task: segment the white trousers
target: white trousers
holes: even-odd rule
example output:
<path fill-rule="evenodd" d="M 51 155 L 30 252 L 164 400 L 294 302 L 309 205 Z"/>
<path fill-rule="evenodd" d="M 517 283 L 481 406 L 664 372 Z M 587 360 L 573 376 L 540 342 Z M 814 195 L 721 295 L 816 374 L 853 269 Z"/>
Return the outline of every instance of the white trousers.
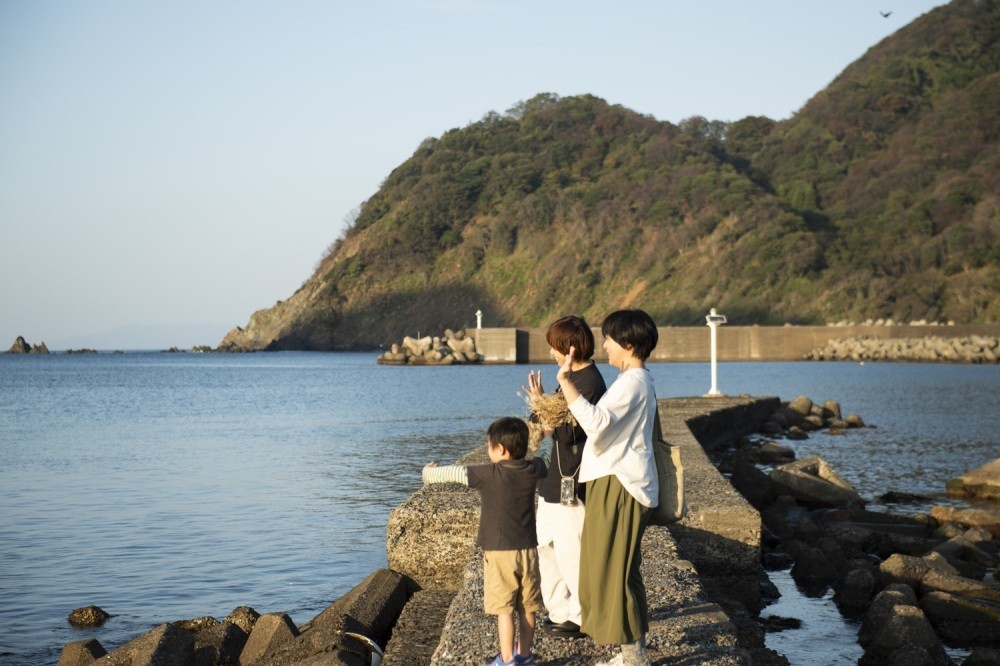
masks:
<path fill-rule="evenodd" d="M 582 618 L 579 596 L 579 579 L 581 540 L 585 511 L 583 504 L 579 502 L 574 506 L 567 506 L 557 503 L 550 503 L 539 498 L 536 516 L 536 524 L 542 597 L 551 621 L 555 623 L 570 621 L 580 625 Z"/>

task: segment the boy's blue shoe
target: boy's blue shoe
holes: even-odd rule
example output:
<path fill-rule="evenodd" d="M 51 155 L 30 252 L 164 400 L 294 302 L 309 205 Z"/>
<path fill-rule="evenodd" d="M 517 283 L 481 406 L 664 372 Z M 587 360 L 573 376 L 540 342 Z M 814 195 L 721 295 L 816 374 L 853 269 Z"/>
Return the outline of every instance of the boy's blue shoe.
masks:
<path fill-rule="evenodd" d="M 532 653 L 528 653 L 530 654 L 523 656 L 515 653 L 514 659 L 514 663 L 518 666 L 536 666 L 536 663 Z"/>
<path fill-rule="evenodd" d="M 515 666 L 518 664 L 516 655 L 511 661 L 507 662 L 503 661 L 502 655 L 498 654 L 493 660 L 483 665 L 484 666 Z"/>

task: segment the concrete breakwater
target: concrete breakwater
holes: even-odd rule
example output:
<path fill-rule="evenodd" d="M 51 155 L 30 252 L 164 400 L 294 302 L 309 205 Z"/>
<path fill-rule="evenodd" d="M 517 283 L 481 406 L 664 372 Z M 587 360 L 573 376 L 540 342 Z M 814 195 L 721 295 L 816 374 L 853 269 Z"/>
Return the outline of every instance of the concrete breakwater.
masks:
<path fill-rule="evenodd" d="M 401 345 L 393 344 L 390 349 L 377 358 L 378 364 L 405 365 L 446 365 L 481 362 L 484 358 L 477 353 L 475 337 L 460 329 L 456 332 L 448 329 L 440 336 L 427 336 L 419 338 L 404 337 Z"/>
<path fill-rule="evenodd" d="M 899 361 L 983 363 L 992 364 L 1000 362 L 1000 337 L 992 336 L 941 337 L 937 335 L 923 338 L 883 338 L 868 335 L 837 340 L 831 340 L 824 346 L 810 351 L 805 357 L 810 360 L 876 360 Z"/>
<path fill-rule="evenodd" d="M 643 541 L 643 573 L 652 614 L 648 650 L 655 663 L 740 664 L 784 662 L 764 647 L 763 634 L 747 609 L 759 609 L 761 568 L 761 517 L 715 469 L 689 423 L 709 444 L 730 439 L 754 430 L 780 404 L 777 398 L 660 400 L 664 436 L 682 446 L 689 516 L 672 528 L 650 527 Z M 406 631 L 395 632 L 386 652 L 384 664 L 427 663 L 438 665 L 478 664 L 496 649 L 496 622 L 482 613 L 482 561 L 474 545 L 478 516 L 479 494 L 459 485 L 428 486 L 416 492 L 390 515 L 387 528 L 389 568 L 407 574 L 423 589 L 415 595 L 438 594 L 442 603 L 433 613 L 423 604 L 421 617 L 445 618 L 430 661 L 420 661 L 408 650 L 415 638 L 432 632 L 404 608 Z M 597 646 L 591 640 L 557 638 L 538 632 L 534 652 L 539 663 L 590 664 L 613 655 L 611 646 Z M 459 460 L 459 464 L 475 464 L 487 460 L 482 446 Z"/>
<path fill-rule="evenodd" d="M 979 337 L 997 339 L 1000 335 L 1000 324 L 930 325 L 916 323 L 890 326 L 870 324 L 838 326 L 719 326 L 717 333 L 717 352 L 719 361 L 773 361 L 804 360 L 812 352 L 836 341 L 863 338 L 919 339 L 923 338 L 944 337 L 957 339 Z M 470 334 L 475 336 L 477 349 L 487 363 L 537 363 L 549 361 L 549 347 L 545 339 L 545 328 L 484 328 L 471 330 Z M 691 327 L 658 327 L 659 342 L 649 360 L 660 362 L 708 361 L 711 355 L 710 332 L 707 326 Z M 607 360 L 599 344 L 594 357 L 598 362 Z M 593 328 L 596 340 L 600 340 L 600 328 Z M 934 359 L 961 362 L 960 357 Z"/>

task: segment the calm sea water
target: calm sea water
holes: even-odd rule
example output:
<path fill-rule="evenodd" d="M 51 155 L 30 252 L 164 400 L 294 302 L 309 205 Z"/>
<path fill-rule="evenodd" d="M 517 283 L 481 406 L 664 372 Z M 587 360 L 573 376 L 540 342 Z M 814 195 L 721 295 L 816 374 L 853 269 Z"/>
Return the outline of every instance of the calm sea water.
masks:
<path fill-rule="evenodd" d="M 128 353 L 120 355 L 0 356 L 0 627 L 0 662 L 14 664 L 56 663 L 64 643 L 94 636 L 109 650 L 161 622 L 207 615 L 222 617 L 241 604 L 264 612 L 288 612 L 297 623 L 305 622 L 386 561 L 384 529 L 390 511 L 420 486 L 419 469 L 428 460 L 451 461 L 483 441 L 486 426 L 499 415 L 524 415 L 527 409 L 517 393 L 530 369 L 543 369 L 546 386 L 554 389 L 555 366 L 404 367 L 376 366 L 374 354 L 275 353 L 243 355 Z M 996 417 L 1000 410 L 1000 366 L 808 363 L 721 363 L 719 385 L 725 393 L 835 399 L 879 428 L 837 437 L 818 435 L 794 444 L 799 457 L 821 454 L 868 499 L 893 489 L 941 497 L 945 480 L 1000 456 Z M 707 363 L 651 365 L 660 397 L 700 395 L 710 388 Z M 114 615 L 103 628 L 76 631 L 65 620 L 72 608 L 95 604 Z M 601 367 L 610 383 L 617 371 Z"/>

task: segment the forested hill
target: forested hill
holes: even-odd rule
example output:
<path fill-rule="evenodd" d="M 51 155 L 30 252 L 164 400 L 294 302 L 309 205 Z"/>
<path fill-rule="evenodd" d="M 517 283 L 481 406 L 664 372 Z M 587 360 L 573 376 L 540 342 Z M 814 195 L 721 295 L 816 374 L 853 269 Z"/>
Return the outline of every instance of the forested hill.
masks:
<path fill-rule="evenodd" d="M 1000 12 L 995 1 L 958 0 L 927 14 L 868 51 L 791 118 L 780 122 L 756 116 L 729 123 L 692 117 L 676 126 L 590 96 L 564 98 L 543 94 L 424 143 L 385 179 L 300 289 L 287 300 L 254 314 L 246 328 L 233 329 L 220 346 L 231 349 L 350 349 L 387 344 L 419 331 L 430 333 L 471 324 L 480 309 L 488 326 L 541 326 L 558 315 L 576 311 L 598 325 L 605 313 L 621 307 L 643 307 L 662 325 L 699 325 L 710 306 L 720 308 L 734 324 L 820 323 L 849 319 L 1000 321 Z"/>

